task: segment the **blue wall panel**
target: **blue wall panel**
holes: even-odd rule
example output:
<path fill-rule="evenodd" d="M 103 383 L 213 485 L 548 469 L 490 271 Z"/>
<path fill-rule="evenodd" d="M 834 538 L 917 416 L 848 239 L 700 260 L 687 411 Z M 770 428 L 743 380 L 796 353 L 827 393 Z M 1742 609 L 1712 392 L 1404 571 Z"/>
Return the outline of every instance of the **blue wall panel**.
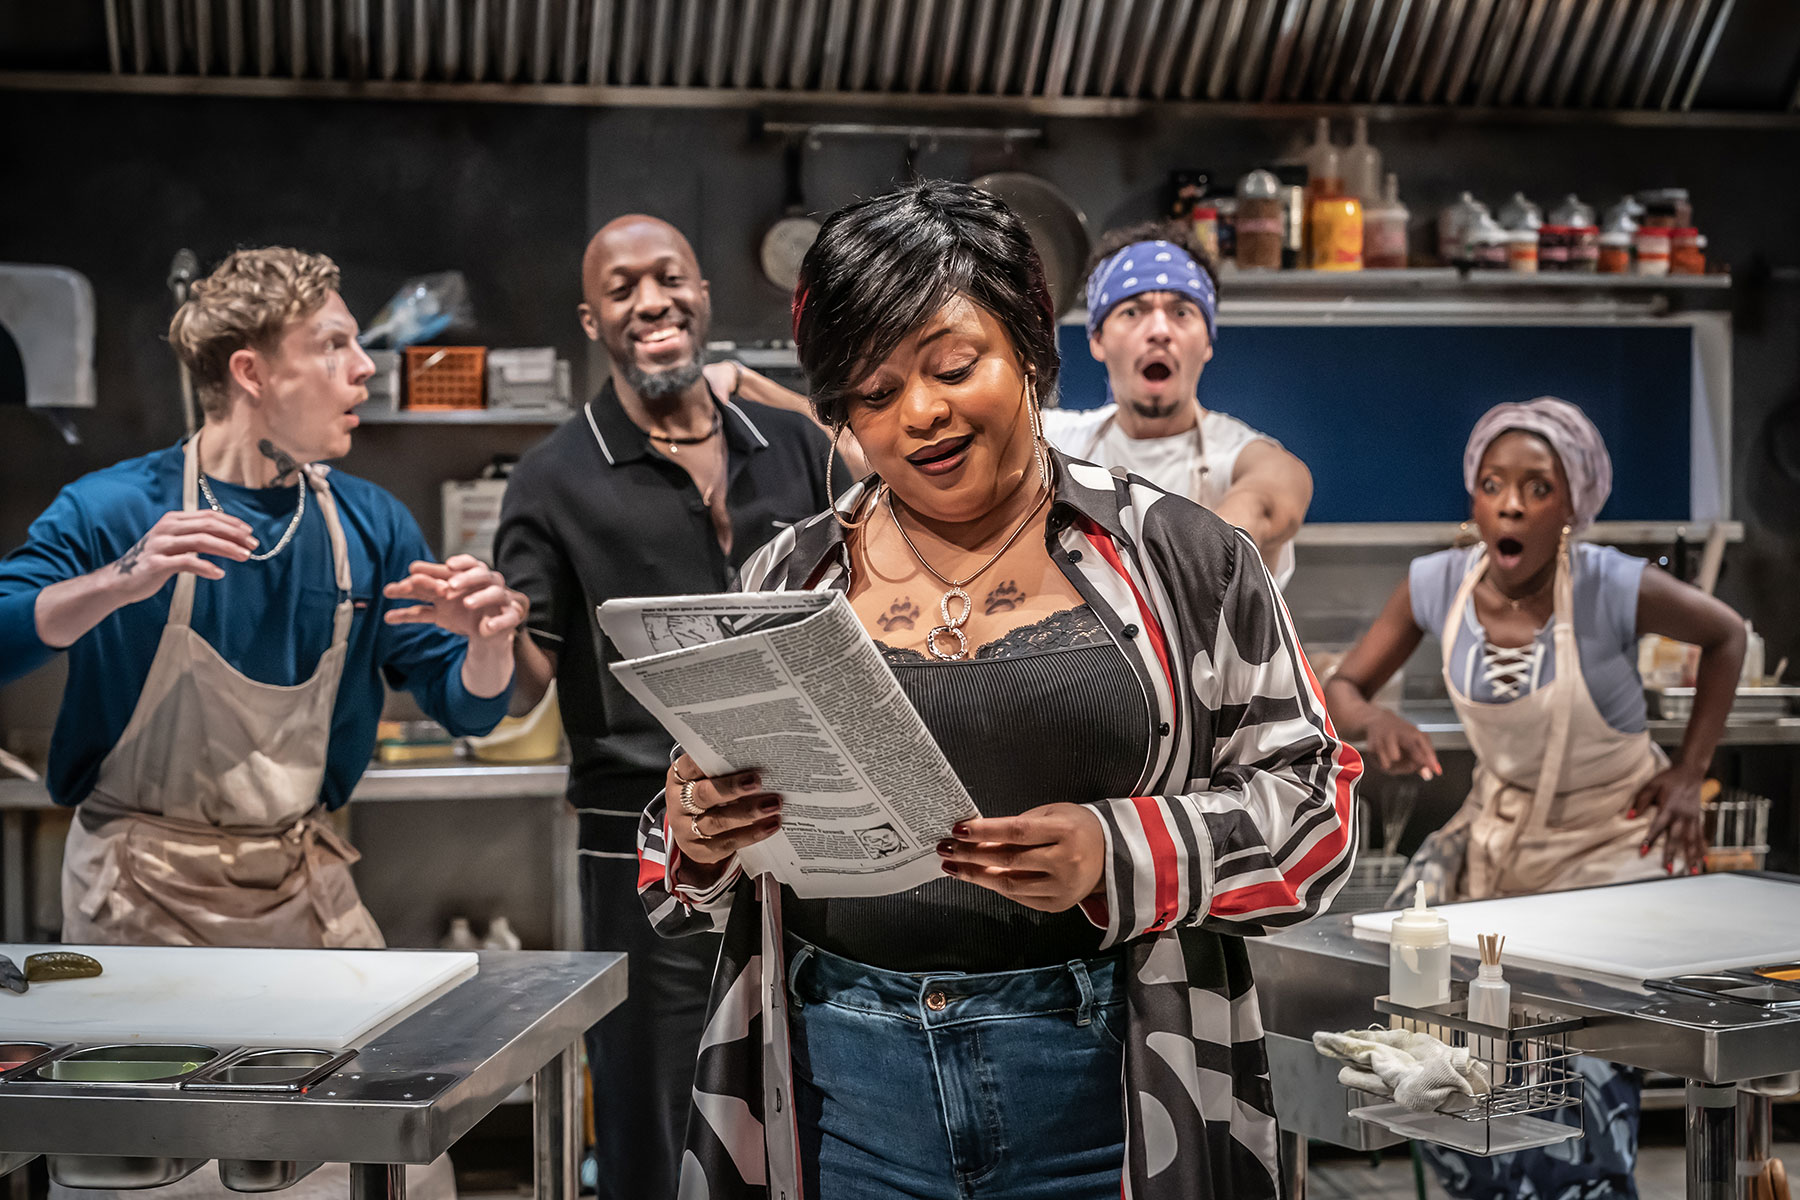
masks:
<path fill-rule="evenodd" d="M 1549 394 L 1575 402 L 1586 410 L 1606 438 L 1615 466 L 1615 487 L 1602 520 L 1681 520 L 1689 517 L 1692 338 L 1687 327 L 1601 326 L 1226 326 L 1199 388 L 1202 404 L 1237 416 L 1280 440 L 1308 464 L 1316 480 L 1311 522 L 1462 520 L 1468 512 L 1461 480 L 1461 454 L 1474 420 L 1495 403 Z M 1063 326 L 1061 395 L 1064 407 L 1090 408 L 1105 401 L 1105 373 L 1089 354 L 1083 329 Z"/>

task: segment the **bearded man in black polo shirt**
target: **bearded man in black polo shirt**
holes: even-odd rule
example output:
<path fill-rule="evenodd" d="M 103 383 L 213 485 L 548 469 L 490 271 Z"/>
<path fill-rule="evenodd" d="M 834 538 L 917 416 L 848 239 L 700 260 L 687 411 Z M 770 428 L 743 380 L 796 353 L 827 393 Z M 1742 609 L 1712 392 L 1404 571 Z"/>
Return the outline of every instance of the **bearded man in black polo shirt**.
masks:
<path fill-rule="evenodd" d="M 636 892 L 635 831 L 641 811 L 662 785 L 671 746 L 666 733 L 605 669 L 615 655 L 598 630 L 595 607 L 609 598 L 726 591 L 734 585 L 738 566 L 779 530 L 828 507 L 828 439 L 806 416 L 755 401 L 782 388 L 739 368 L 731 395 L 717 394 L 702 371 L 711 295 L 687 239 L 666 222 L 635 214 L 615 219 L 594 236 L 583 259 L 581 326 L 611 357 L 610 377 L 580 412 L 522 458 L 511 476 L 496 544 L 497 562 L 510 584 L 531 598 L 528 626 L 515 641 L 515 711 L 533 706 L 555 679 L 572 756 L 568 797 L 580 816 L 580 880 L 586 949 L 626 952 L 630 965 L 629 999 L 587 1034 L 594 1076 L 600 1197 L 673 1200 L 707 990 L 719 945 L 713 937 L 661 940 L 644 917 Z"/>

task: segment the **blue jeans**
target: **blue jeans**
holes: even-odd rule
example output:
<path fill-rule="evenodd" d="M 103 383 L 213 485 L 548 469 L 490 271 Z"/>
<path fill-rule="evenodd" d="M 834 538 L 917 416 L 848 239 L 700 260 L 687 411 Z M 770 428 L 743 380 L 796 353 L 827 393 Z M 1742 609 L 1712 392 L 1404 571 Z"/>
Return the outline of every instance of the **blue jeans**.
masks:
<path fill-rule="evenodd" d="M 1122 1047 L 1125 1013 L 1123 970 L 1116 955 L 1040 969 L 984 974 L 905 974 L 865 966 L 789 937 L 787 968 L 800 1156 L 808 1200 L 898 1200 L 1118 1200 L 1124 1157 Z"/>

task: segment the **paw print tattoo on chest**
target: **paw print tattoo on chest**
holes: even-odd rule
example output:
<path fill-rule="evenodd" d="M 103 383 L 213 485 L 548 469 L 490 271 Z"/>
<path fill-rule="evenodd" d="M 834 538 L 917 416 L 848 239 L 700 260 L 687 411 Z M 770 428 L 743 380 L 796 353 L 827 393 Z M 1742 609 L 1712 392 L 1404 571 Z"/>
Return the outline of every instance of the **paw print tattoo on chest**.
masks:
<path fill-rule="evenodd" d="M 1023 606 L 1028 597 L 1016 585 L 1013 581 L 1008 580 L 1001 583 L 989 592 L 984 602 L 984 611 L 987 616 L 1013 611 Z"/>
<path fill-rule="evenodd" d="M 921 614 L 921 609 L 908 598 L 904 597 L 891 604 L 875 621 L 883 633 L 891 633 L 897 630 L 913 630 Z"/>

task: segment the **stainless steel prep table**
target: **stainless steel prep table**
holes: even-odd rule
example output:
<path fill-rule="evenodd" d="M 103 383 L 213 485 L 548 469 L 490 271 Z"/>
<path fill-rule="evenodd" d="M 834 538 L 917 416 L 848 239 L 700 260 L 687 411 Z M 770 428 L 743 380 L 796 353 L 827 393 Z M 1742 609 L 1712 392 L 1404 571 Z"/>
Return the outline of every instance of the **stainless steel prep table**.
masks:
<path fill-rule="evenodd" d="M 448 756 L 397 764 L 371 764 L 352 793 L 353 802 L 433 801 L 466 799 L 503 800 L 561 798 L 567 790 L 568 765 L 558 762 L 506 765 Z M 36 812 L 56 808 L 44 784 L 0 777 L 0 941 L 29 941 L 27 922 L 31 857 L 28 850 Z M 555 834 L 559 848 L 551 867 L 556 876 L 551 926 L 564 945 L 574 946 L 580 943 L 579 907 L 574 872 L 577 834 L 574 812 L 559 809 L 561 819 Z"/>
<path fill-rule="evenodd" d="M 402 1200 L 405 1165 L 435 1160 L 524 1082 L 533 1083 L 536 1197 L 540 1200 L 572 1200 L 577 1195 L 580 1145 L 579 1042 L 583 1032 L 622 1002 L 626 992 L 625 956 L 608 953 L 482 952 L 478 973 L 398 1023 L 362 1042 L 357 1056 L 302 1095 L 203 1094 L 166 1087 L 48 1083 L 0 1084 L 0 1164 L 39 1154 L 134 1156 L 352 1164 L 352 1194 L 360 1200 Z"/>
<path fill-rule="evenodd" d="M 1679 1076 L 1687 1082 L 1687 1195 L 1690 1200 L 1735 1200 L 1738 1196 L 1738 1083 L 1800 1070 L 1800 1013 L 1769 1011 L 1746 1004 L 1679 998 L 1623 979 L 1548 972 L 1510 964 L 1505 969 L 1515 1003 L 1529 998 L 1587 1020 L 1584 1028 L 1570 1035 L 1571 1048 L 1622 1064 Z M 1306 1139 L 1310 1138 L 1363 1149 L 1396 1143 L 1399 1139 L 1346 1117 L 1343 1088 L 1335 1080 L 1337 1066 L 1318 1055 L 1310 1043 L 1314 1031 L 1360 1028 L 1378 1020 L 1372 1000 L 1388 991 L 1388 942 L 1355 936 L 1349 915 L 1327 915 L 1299 928 L 1268 937 L 1246 939 L 1258 987 L 1282 1132 L 1283 1161 L 1298 1200 L 1304 1193 Z M 1459 955 L 1451 961 L 1455 979 L 1473 978 L 1476 961 Z M 1795 912 L 1800 912 L 1800 877 L 1759 873 L 1795 885 Z"/>

